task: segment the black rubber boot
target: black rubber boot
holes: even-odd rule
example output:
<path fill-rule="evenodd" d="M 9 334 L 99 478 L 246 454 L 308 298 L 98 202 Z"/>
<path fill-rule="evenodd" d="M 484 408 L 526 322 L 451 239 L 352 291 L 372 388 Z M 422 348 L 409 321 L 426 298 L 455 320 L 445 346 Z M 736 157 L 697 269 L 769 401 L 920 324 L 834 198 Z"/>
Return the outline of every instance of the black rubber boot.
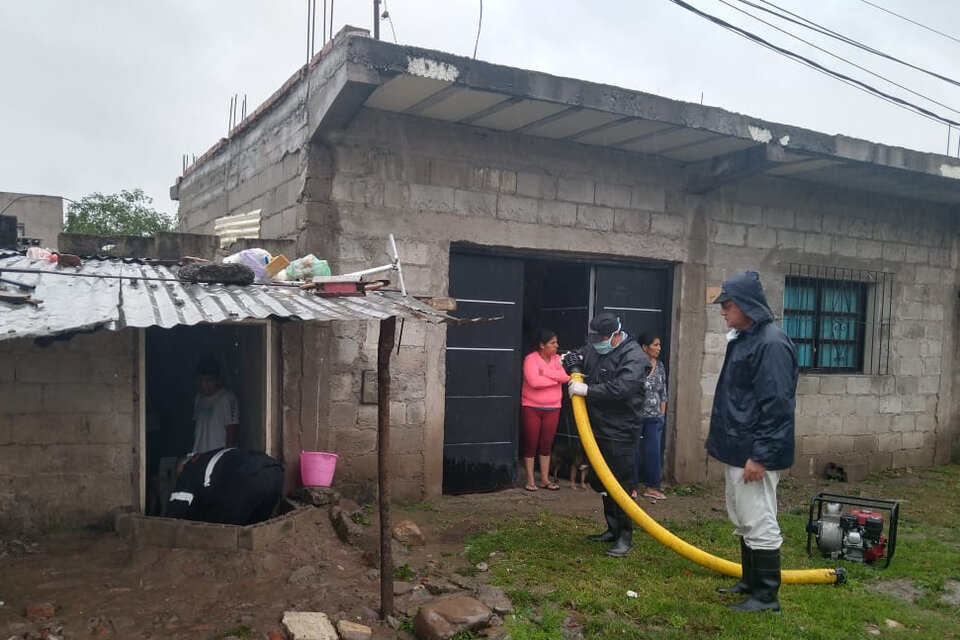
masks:
<path fill-rule="evenodd" d="M 607 556 L 616 557 L 624 557 L 632 548 L 632 528 L 633 523 L 629 516 L 621 509 L 617 506 L 618 535 L 614 543 L 605 553 Z"/>
<path fill-rule="evenodd" d="M 617 538 L 618 534 L 618 523 L 616 515 L 616 503 L 607 495 L 602 496 L 604 512 L 604 517 L 607 524 L 607 530 L 600 534 L 587 535 L 587 540 L 593 542 L 611 542 Z"/>
<path fill-rule="evenodd" d="M 742 603 L 729 606 L 733 610 L 742 612 L 771 611 L 779 613 L 781 609 L 778 600 L 778 593 L 781 582 L 780 555 L 780 549 L 770 550 L 764 550 L 752 549 L 753 572 L 752 591 L 750 597 Z"/>
<path fill-rule="evenodd" d="M 731 586 L 725 587 L 719 587 L 715 590 L 721 594 L 750 594 L 752 590 L 752 570 L 753 572 L 751 550 L 747 546 L 742 537 L 740 538 L 741 554 L 742 576 L 739 582 Z"/>

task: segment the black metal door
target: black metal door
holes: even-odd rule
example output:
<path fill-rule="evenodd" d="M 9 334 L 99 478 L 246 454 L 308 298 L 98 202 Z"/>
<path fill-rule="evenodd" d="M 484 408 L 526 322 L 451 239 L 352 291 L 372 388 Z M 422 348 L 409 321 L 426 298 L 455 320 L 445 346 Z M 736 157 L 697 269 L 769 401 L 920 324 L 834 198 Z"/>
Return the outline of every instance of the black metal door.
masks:
<path fill-rule="evenodd" d="M 521 362 L 520 350 L 524 261 L 513 258 L 451 253 L 449 294 L 457 300 L 456 317 L 504 317 L 497 321 L 449 327 L 447 333 L 443 487 L 444 493 L 463 493 L 495 490 L 513 486 L 516 474 Z"/>
<path fill-rule="evenodd" d="M 641 333 L 649 331 L 660 337 L 662 346 L 661 359 L 667 364 L 670 351 L 670 303 L 672 287 L 669 268 L 659 267 L 597 266 L 595 284 L 595 314 L 608 311 L 618 316 L 625 331 L 634 338 L 639 338 Z"/>

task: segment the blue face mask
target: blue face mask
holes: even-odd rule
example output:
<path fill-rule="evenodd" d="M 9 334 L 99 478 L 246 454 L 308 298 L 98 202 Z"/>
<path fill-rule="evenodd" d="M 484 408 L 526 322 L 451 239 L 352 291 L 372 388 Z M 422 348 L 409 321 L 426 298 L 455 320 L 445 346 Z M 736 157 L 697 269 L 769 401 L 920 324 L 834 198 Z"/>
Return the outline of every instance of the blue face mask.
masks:
<path fill-rule="evenodd" d="M 614 348 L 612 341 L 614 335 L 620 331 L 622 325 L 618 321 L 618 329 L 613 333 L 612 333 L 608 339 L 592 344 L 593 348 L 601 355 L 605 355 L 611 352 Z"/>
<path fill-rule="evenodd" d="M 612 341 L 612 334 L 611 337 L 604 341 L 598 342 L 592 344 L 593 348 L 601 355 L 605 355 L 609 353 L 613 350 Z"/>

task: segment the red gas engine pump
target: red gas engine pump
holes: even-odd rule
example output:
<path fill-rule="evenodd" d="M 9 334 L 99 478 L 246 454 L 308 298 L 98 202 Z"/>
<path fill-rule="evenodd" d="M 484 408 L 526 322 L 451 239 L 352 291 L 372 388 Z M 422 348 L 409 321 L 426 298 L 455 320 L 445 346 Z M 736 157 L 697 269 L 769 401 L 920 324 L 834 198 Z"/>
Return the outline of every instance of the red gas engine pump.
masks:
<path fill-rule="evenodd" d="M 874 565 L 881 560 L 885 561 L 883 568 L 888 567 L 895 550 L 897 526 L 899 513 L 899 502 L 895 501 L 825 493 L 819 493 L 812 498 L 806 529 L 808 533 L 807 548 L 808 555 L 812 555 L 812 541 L 816 539 L 816 545 L 822 556 L 831 559 L 842 559 Z"/>

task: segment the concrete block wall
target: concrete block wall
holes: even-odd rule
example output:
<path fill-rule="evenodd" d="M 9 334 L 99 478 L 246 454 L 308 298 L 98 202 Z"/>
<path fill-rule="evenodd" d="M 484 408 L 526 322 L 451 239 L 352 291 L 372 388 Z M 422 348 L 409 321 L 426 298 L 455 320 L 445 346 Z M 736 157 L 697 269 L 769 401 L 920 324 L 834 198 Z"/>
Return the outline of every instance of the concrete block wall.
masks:
<path fill-rule="evenodd" d="M 68 341 L 56 341 L 45 347 L 36 346 L 31 339 L 0 342 L 0 530 L 38 532 L 105 521 L 115 506 L 139 506 L 139 440 L 137 407 L 136 332 L 131 330 L 118 333 L 105 331 L 76 335 Z"/>
<path fill-rule="evenodd" d="M 693 259 L 703 240 L 686 197 L 680 193 L 678 168 L 622 153 L 470 129 L 364 109 L 356 117 L 331 151 L 334 161 L 330 200 L 338 242 L 328 256 L 336 273 L 383 264 L 388 260 L 386 237 L 395 233 L 409 294 L 441 297 L 447 294 L 450 247 L 457 243 L 522 248 L 553 253 L 614 255 L 626 258 L 679 262 Z M 392 420 L 394 496 L 405 501 L 440 495 L 442 474 L 443 408 L 445 328 L 410 322 L 405 323 L 402 346 L 394 361 Z M 376 406 L 359 404 L 361 370 L 376 368 L 377 325 L 371 324 L 334 337 L 330 356 L 342 370 L 331 392 L 339 397 L 331 403 L 331 437 L 351 478 L 376 479 Z M 684 424 L 697 424 L 698 414 L 685 415 L 679 412 Z M 696 308 L 698 322 L 703 308 Z"/>
<path fill-rule="evenodd" d="M 329 413 L 331 391 L 336 372 L 331 365 L 329 354 L 331 339 L 331 325 L 308 322 L 291 322 L 279 324 L 279 358 L 280 374 L 277 386 L 279 393 L 275 400 L 279 410 L 279 433 L 275 434 L 280 444 L 273 453 L 282 457 L 285 468 L 285 494 L 300 485 L 300 450 L 336 452 L 331 443 Z M 334 482 L 339 490 L 343 472 L 339 463 Z"/>
<path fill-rule="evenodd" d="M 64 216 L 63 201 L 62 197 L 6 192 L 0 192 L 0 211 L 5 211 L 5 215 L 17 217 L 18 224 L 24 225 L 24 235 L 33 238 L 40 238 L 42 246 L 57 250 L 58 235 L 63 228 Z"/>
<path fill-rule="evenodd" d="M 218 215 L 257 208 L 250 203 L 279 186 L 270 174 L 300 185 L 295 215 L 280 216 L 273 234 L 295 238 L 300 253 L 312 252 L 329 260 L 335 274 L 387 263 L 387 234 L 397 236 L 408 291 L 414 295 L 446 296 L 449 249 L 458 243 L 581 256 L 592 255 L 674 263 L 676 288 L 672 324 L 675 334 L 703 343 L 698 350 L 677 346 L 671 373 L 673 433 L 668 434 L 668 468 L 676 480 L 695 481 L 717 474 L 701 449 L 724 345 L 722 322 L 698 290 L 748 266 L 761 270 L 774 311 L 781 314 L 784 275 L 788 262 L 896 272 L 891 372 L 882 379 L 861 381 L 862 376 L 803 376 L 799 405 L 797 473 L 816 473 L 826 462 L 867 461 L 870 469 L 943 460 L 956 436 L 958 408 L 950 398 L 958 377 L 951 359 L 938 354 L 955 352 L 956 228 L 946 210 L 774 178 L 756 178 L 700 196 L 684 194 L 681 167 L 660 159 L 563 142 L 525 137 L 364 109 L 330 140 L 307 142 L 294 100 L 242 134 L 248 146 L 233 142 L 190 174 L 180 186 L 184 228 L 201 228 Z M 284 446 L 287 461 L 296 457 L 294 432 L 316 430 L 328 449 L 341 453 L 338 474 L 352 484 L 352 497 L 371 496 L 376 478 L 376 407 L 359 403 L 361 371 L 376 369 L 376 328 L 373 324 L 321 330 L 284 328 Z M 445 329 L 427 326 L 420 343 L 403 347 L 393 366 L 397 380 L 411 380 L 392 408 L 395 430 L 394 495 L 403 500 L 439 495 L 442 461 Z M 298 389 L 299 375 L 324 358 L 332 383 L 312 378 L 307 389 Z M 286 143 L 255 151 L 272 126 Z M 307 351 L 299 365 L 285 360 L 296 349 Z"/>
<path fill-rule="evenodd" d="M 692 219 L 678 188 L 679 168 L 628 154 L 544 140 L 528 139 L 363 109 L 332 151 L 337 158 L 331 198 L 336 204 L 343 236 L 376 237 L 389 232 L 435 247 L 446 254 L 451 243 L 462 242 L 570 253 L 590 253 L 666 261 L 682 261 L 688 258 Z M 358 262 L 344 257 L 344 269 Z M 436 288 L 427 275 L 425 286 Z"/>
<path fill-rule="evenodd" d="M 816 188 L 767 179 L 748 186 L 722 190 L 707 204 L 710 254 L 706 284 L 717 287 L 729 275 L 747 268 L 757 268 L 778 323 L 782 318 L 784 282 L 791 263 L 891 272 L 895 274 L 889 346 L 889 370 L 886 375 L 801 373 L 797 395 L 797 460 L 792 472 L 805 475 L 818 475 L 829 461 L 868 471 L 947 461 L 957 427 L 952 397 L 956 382 L 952 354 L 956 349 L 957 243 L 958 224 L 947 209 L 834 189 Z M 704 341 L 700 438 L 706 437 L 715 387 L 726 349 L 725 327 L 717 308 L 707 304 L 707 330 Z M 720 471 L 708 463 L 710 476 Z"/>
<path fill-rule="evenodd" d="M 752 266 L 762 271 L 774 313 L 782 316 L 783 282 L 790 263 L 895 272 L 890 372 L 887 376 L 804 375 L 798 402 L 798 473 L 818 474 L 828 461 L 876 469 L 944 461 L 949 454 L 954 425 L 952 362 L 945 364 L 941 353 L 953 353 L 956 328 L 952 314 L 957 282 L 957 227 L 947 209 L 766 177 L 701 196 L 684 196 L 676 168 L 613 152 L 456 127 L 369 111 L 361 113 L 338 143 L 333 195 L 339 216 L 341 259 L 344 270 L 371 264 L 388 230 L 436 255 L 419 276 L 412 268 L 408 286 L 417 293 L 442 295 L 450 244 L 460 242 L 561 253 L 571 250 L 705 265 L 706 283 L 713 286 L 732 273 Z M 701 385 L 677 385 L 674 441 L 668 447 L 677 479 L 700 479 L 717 473 L 702 452 L 700 469 L 690 464 L 688 447 L 671 446 L 688 438 L 703 443 L 725 345 L 722 321 L 704 301 L 705 323 L 702 366 L 695 358 L 674 359 L 676 379 L 701 380 Z M 703 324 L 683 305 L 675 310 L 674 330 Z M 698 280 L 698 270 L 679 269 L 680 290 Z"/>
<path fill-rule="evenodd" d="M 306 148 L 309 136 L 306 111 L 304 105 L 305 85 L 301 83 L 290 89 L 290 94 L 248 124 L 241 124 L 204 159 L 183 176 L 174 189 L 179 199 L 180 231 L 213 234 L 215 219 L 225 216 L 261 209 L 261 235 L 265 238 L 295 238 L 298 228 L 307 159 Z"/>

